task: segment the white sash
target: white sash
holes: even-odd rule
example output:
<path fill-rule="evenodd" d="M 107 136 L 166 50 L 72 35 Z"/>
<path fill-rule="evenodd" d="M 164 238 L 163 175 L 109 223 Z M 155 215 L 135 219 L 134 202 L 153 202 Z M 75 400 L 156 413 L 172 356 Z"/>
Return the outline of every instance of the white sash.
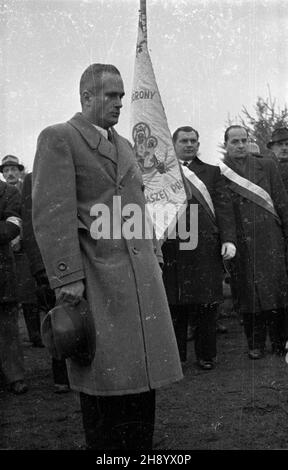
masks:
<path fill-rule="evenodd" d="M 272 211 L 276 213 L 273 202 L 269 193 L 259 186 L 255 184 L 249 180 L 241 176 L 230 168 L 224 162 L 220 161 L 219 166 L 221 173 L 230 180 L 235 183 L 249 191 L 252 192 L 265 201 L 270 207 Z"/>
<path fill-rule="evenodd" d="M 182 164 L 182 168 L 184 175 L 196 188 L 199 192 L 200 192 L 212 213 L 215 218 L 215 211 L 213 203 L 209 192 L 206 186 L 203 182 L 197 175 L 181 162 Z"/>

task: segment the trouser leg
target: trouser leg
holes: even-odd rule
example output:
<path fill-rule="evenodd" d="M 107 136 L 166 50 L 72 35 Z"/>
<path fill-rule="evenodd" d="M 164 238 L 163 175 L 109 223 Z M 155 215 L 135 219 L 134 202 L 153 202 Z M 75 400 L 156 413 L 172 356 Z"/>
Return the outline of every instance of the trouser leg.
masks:
<path fill-rule="evenodd" d="M 31 304 L 23 303 L 22 305 L 23 315 L 25 320 L 26 326 L 28 333 L 29 339 L 32 343 L 36 345 L 41 343 L 42 342 L 41 338 L 40 327 L 40 316 L 39 307 L 35 304 Z"/>
<path fill-rule="evenodd" d="M 216 344 L 216 318 L 218 305 L 214 304 L 208 305 L 198 305 L 195 309 L 196 325 L 194 341 L 195 353 L 198 360 L 200 359 L 209 362 L 216 358 L 217 353 Z"/>
<path fill-rule="evenodd" d="M 132 395 L 112 396 L 94 396 L 80 393 L 80 401 L 87 448 L 96 450 L 151 450 L 152 446 L 155 416 L 155 390 L 151 391 Z"/>
<path fill-rule="evenodd" d="M 263 312 L 254 312 L 252 313 L 243 313 L 244 329 L 248 344 L 248 347 L 250 350 L 255 349 L 260 349 L 262 352 L 265 348 L 266 336 L 266 314 Z"/>
<path fill-rule="evenodd" d="M 16 305 L 0 305 L 0 361 L 2 370 L 9 384 L 18 380 L 23 380 L 24 376 L 24 359 L 19 337 L 18 322 L 18 310 Z"/>
<path fill-rule="evenodd" d="M 268 330 L 271 343 L 272 351 L 276 353 L 276 354 L 280 354 L 284 353 L 286 335 L 285 332 L 285 309 L 278 309 L 266 312 Z"/>
<path fill-rule="evenodd" d="M 287 350 L 286 344 L 288 340 L 288 307 L 284 307 L 283 310 L 283 316 L 282 333 L 282 337 L 284 346 L 284 350 Z"/>
<path fill-rule="evenodd" d="M 170 310 L 173 324 L 178 348 L 181 362 L 185 362 L 187 359 L 187 338 L 188 320 L 188 316 L 189 306 L 183 305 L 179 305 L 175 306 L 170 304 Z"/>
<path fill-rule="evenodd" d="M 65 385 L 69 385 L 69 381 L 67 371 L 66 361 L 63 359 L 57 359 L 53 358 L 52 361 L 52 368 L 54 384 Z"/>

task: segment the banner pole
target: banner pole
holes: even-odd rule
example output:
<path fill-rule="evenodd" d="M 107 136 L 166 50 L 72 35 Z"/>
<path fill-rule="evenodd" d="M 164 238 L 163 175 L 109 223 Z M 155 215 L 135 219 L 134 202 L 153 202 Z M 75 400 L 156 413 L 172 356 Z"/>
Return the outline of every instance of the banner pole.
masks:
<path fill-rule="evenodd" d="M 140 0 L 140 11 L 139 20 L 141 29 L 143 34 L 143 38 L 147 44 L 147 17 L 146 4 L 146 0 Z"/>

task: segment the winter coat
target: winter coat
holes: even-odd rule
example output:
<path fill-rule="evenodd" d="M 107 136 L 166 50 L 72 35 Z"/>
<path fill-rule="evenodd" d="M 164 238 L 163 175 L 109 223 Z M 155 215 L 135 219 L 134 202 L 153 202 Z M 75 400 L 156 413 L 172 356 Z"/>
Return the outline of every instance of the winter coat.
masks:
<path fill-rule="evenodd" d="M 233 202 L 237 231 L 237 253 L 235 259 L 230 262 L 230 266 L 235 293 L 237 293 L 237 301 L 240 311 L 244 313 L 265 311 L 283 307 L 288 303 L 288 283 L 286 263 L 286 242 L 288 234 L 288 197 L 275 164 L 273 160 L 268 158 L 259 159 L 249 154 L 246 171 L 241 175 L 264 189 L 271 197 L 281 222 L 281 225 L 272 214 L 252 201 L 232 191 L 233 183 L 226 179 L 227 185 L 230 189 Z M 228 162 L 224 162 L 240 175 L 241 171 Z"/>
<path fill-rule="evenodd" d="M 189 227 L 190 213 L 190 205 L 197 204 L 198 208 L 198 244 L 195 250 L 179 250 L 179 238 L 172 240 L 168 240 L 163 244 L 162 249 L 164 259 L 163 278 L 170 305 L 195 304 L 205 304 L 223 301 L 222 287 L 224 268 L 221 253 L 221 244 L 228 241 L 234 243 L 236 239 L 234 217 L 230 196 L 225 187 L 225 181 L 221 175 L 218 167 L 205 163 L 196 157 L 188 166 L 206 186 L 211 197 L 215 211 L 216 217 L 215 223 L 204 207 L 192 196 L 188 196 L 188 207 L 186 211 L 187 228 Z M 189 193 L 189 180 L 186 185 Z M 196 227 L 191 227 L 192 232 Z"/>
<path fill-rule="evenodd" d="M 130 203 L 137 204 L 144 214 L 145 202 L 142 178 L 130 143 L 113 131 L 114 145 L 102 136 L 98 130 L 78 112 L 70 121 L 47 128 L 39 136 L 33 172 L 32 208 L 34 229 L 51 287 L 56 288 L 81 279 L 85 281 L 86 295 L 93 315 L 96 331 L 96 354 L 91 366 L 82 367 L 68 360 L 69 381 L 72 389 L 94 395 L 117 395 L 144 392 L 180 379 L 182 374 L 178 351 L 162 279 L 162 275 L 152 240 L 142 238 L 129 240 L 120 234 L 119 238 L 95 238 L 96 204 L 102 203 L 109 208 L 107 219 L 112 218 L 113 196 L 119 196 L 123 207 Z M 123 214 L 119 219 L 122 227 L 129 219 L 129 213 Z"/>
<path fill-rule="evenodd" d="M 16 217 L 20 220 L 20 195 L 17 189 L 12 186 L 0 181 L 0 303 L 17 302 L 16 277 L 15 266 L 15 262 L 12 250 L 9 243 L 20 234 L 20 228 L 15 224 L 6 220 L 10 217 Z"/>
<path fill-rule="evenodd" d="M 28 173 L 25 177 L 23 182 L 22 193 L 21 207 L 22 227 L 22 242 L 24 250 L 28 258 L 31 272 L 33 276 L 45 271 L 44 265 L 39 248 L 36 241 L 32 223 L 32 173 Z"/>

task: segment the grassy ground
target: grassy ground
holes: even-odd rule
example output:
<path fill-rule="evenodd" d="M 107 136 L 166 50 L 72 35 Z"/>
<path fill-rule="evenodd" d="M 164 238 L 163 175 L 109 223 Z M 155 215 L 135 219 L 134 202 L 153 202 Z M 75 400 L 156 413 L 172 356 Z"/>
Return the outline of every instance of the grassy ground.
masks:
<path fill-rule="evenodd" d="M 219 450 L 288 449 L 287 426 L 288 404 L 288 366 L 283 359 L 273 355 L 268 351 L 264 359 L 253 361 L 248 359 L 246 343 L 242 328 L 236 316 L 230 316 L 222 321 L 228 328 L 228 334 L 218 336 L 218 356 L 219 362 L 216 369 L 211 371 L 202 371 L 196 367 L 192 341 L 188 343 L 189 355 L 187 363 L 184 367 L 185 378 L 181 382 L 160 390 L 157 395 L 157 406 L 154 445 L 155 449 L 170 450 Z M 61 395 L 54 394 L 50 359 L 46 350 L 33 348 L 25 339 L 27 335 L 22 323 L 21 332 L 25 358 L 26 375 L 29 391 L 26 395 L 15 396 L 7 392 L 0 383 L 0 408 L 1 412 L 0 429 L 0 449 L 21 450 L 79 450 L 84 449 L 84 441 L 78 396 L 73 392 Z"/>

